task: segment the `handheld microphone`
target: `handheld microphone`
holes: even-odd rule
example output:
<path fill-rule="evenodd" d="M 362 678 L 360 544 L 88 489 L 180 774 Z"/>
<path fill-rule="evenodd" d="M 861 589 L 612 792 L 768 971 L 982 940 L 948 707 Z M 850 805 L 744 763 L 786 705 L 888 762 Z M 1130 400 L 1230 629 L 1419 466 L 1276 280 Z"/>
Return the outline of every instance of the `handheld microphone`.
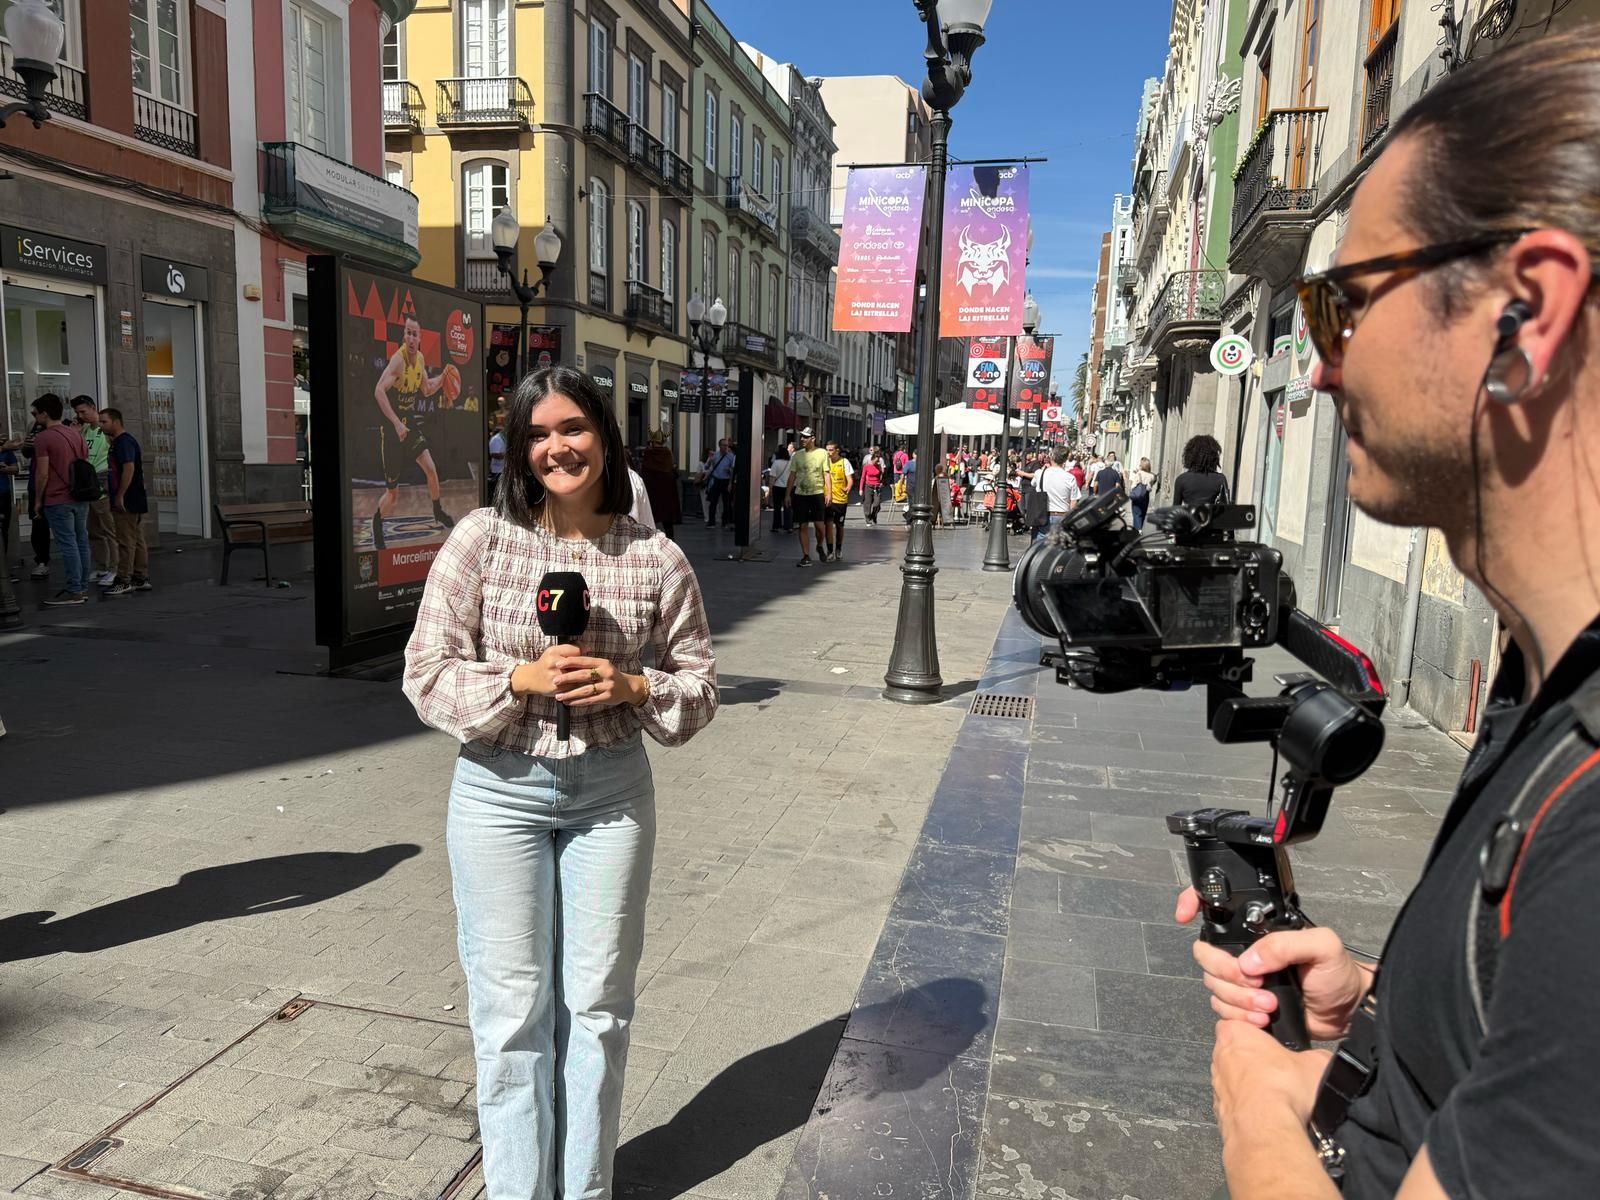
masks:
<path fill-rule="evenodd" d="M 589 618 L 590 598 L 587 584 L 582 574 L 574 571 L 546 572 L 539 583 L 536 598 L 536 614 L 541 631 L 561 643 L 575 645 L 586 630 Z M 568 741 L 570 730 L 570 712 L 567 706 L 557 701 L 557 739 L 563 742 Z"/>

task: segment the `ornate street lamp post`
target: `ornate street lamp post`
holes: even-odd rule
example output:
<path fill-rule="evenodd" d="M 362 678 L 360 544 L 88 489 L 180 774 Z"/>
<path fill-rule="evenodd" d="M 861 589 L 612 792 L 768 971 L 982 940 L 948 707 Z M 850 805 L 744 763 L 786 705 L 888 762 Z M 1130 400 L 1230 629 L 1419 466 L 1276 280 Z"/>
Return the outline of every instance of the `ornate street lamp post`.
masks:
<path fill-rule="evenodd" d="M 700 410 L 703 418 L 706 413 L 707 395 L 707 384 L 713 356 L 718 353 L 724 327 L 728 318 L 728 310 L 719 296 L 708 307 L 702 295 L 697 290 L 688 301 L 687 314 L 693 339 L 699 349 L 701 357 L 700 386 Z"/>
<path fill-rule="evenodd" d="M 530 285 L 526 267 L 519 282 L 515 275 L 516 255 L 521 231 L 515 216 L 508 205 L 497 214 L 491 223 L 491 240 L 498 262 L 499 271 L 506 279 L 520 306 L 520 334 L 517 367 L 519 381 L 527 372 L 528 309 L 541 288 L 548 295 L 551 277 L 561 254 L 562 240 L 548 217 L 545 226 L 534 238 L 535 255 L 541 269 L 541 278 Z"/>
<path fill-rule="evenodd" d="M 1005 516 L 1009 476 L 1008 453 L 1009 429 L 1011 419 L 1010 395 L 1018 365 L 1016 351 L 1017 338 L 1011 338 L 1010 364 L 1005 385 L 1002 389 L 1002 422 L 998 451 L 999 480 L 989 524 L 988 539 L 983 567 L 984 571 L 1009 571 L 1008 521 Z M 1025 298 L 1023 310 L 1023 325 L 1025 333 L 1031 340 L 1040 322 L 1040 310 L 1030 291 Z"/>
<path fill-rule="evenodd" d="M 928 41 L 925 54 L 928 72 L 921 95 L 933 110 L 931 155 L 928 176 L 929 228 L 930 236 L 919 386 L 918 448 L 922 455 L 908 517 L 910 526 L 893 650 L 885 677 L 885 698 L 909 703 L 934 703 L 941 697 L 932 583 L 936 572 L 932 532 L 934 422 L 938 382 L 939 314 L 944 198 L 952 108 L 958 103 L 971 79 L 971 58 L 984 42 L 983 28 L 993 0 L 912 0 L 927 28 Z"/>
<path fill-rule="evenodd" d="M 800 387 L 804 377 L 805 367 L 809 352 L 806 342 L 795 336 L 790 336 L 785 345 L 785 370 L 791 386 L 791 408 L 796 411 L 796 418 L 798 421 L 797 403 Z M 813 410 L 813 423 L 818 419 Z"/>

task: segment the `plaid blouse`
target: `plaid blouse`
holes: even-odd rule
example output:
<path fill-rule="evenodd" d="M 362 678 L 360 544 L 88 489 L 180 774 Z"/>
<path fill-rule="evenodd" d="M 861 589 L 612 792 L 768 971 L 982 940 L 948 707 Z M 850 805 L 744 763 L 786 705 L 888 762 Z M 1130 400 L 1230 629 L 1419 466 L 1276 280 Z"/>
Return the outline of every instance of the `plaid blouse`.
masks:
<path fill-rule="evenodd" d="M 681 745 L 713 719 L 718 703 L 714 657 L 698 580 L 678 545 L 620 514 L 607 532 L 575 558 L 572 546 L 543 530 L 528 530 L 483 507 L 461 519 L 433 562 L 407 649 L 403 688 L 424 723 L 457 737 L 543 757 L 566 757 L 625 739 L 641 727 L 662 745 Z M 587 631 L 579 641 L 584 654 L 608 659 L 620 671 L 648 676 L 651 694 L 645 704 L 571 708 L 569 742 L 556 740 L 557 703 L 551 696 L 514 696 L 509 679 L 517 664 L 537 659 L 554 641 L 540 630 L 534 606 L 539 579 L 550 571 L 579 571 L 588 583 L 592 604 Z M 653 642 L 659 669 L 642 667 L 641 650 Z"/>

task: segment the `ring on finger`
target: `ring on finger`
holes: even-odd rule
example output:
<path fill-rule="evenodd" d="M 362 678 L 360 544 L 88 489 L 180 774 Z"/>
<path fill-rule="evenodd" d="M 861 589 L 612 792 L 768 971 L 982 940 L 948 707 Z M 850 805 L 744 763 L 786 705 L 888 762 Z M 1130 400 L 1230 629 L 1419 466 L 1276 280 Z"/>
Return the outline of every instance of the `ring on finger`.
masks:
<path fill-rule="evenodd" d="M 600 681 L 601 676 L 597 669 L 591 667 L 589 672 L 591 683 L 596 684 Z"/>

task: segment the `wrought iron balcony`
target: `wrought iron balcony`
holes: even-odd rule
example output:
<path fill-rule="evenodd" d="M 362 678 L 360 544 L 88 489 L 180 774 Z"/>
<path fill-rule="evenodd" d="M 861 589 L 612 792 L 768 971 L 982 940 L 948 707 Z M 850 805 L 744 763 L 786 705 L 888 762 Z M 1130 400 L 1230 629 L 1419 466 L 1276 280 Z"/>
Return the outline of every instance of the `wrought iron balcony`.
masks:
<path fill-rule="evenodd" d="M 770 336 L 755 327 L 741 323 L 730 322 L 726 325 L 723 343 L 723 353 L 725 357 L 764 369 L 776 369 L 778 364 L 778 350 Z"/>
<path fill-rule="evenodd" d="M 662 157 L 663 163 L 662 171 L 665 182 L 669 189 L 687 199 L 693 196 L 693 169 L 687 160 L 670 150 L 664 150 Z"/>
<path fill-rule="evenodd" d="M 641 124 L 630 122 L 625 127 L 628 157 L 633 163 L 643 167 L 646 172 L 659 179 L 664 177 L 664 147 L 660 140 L 654 136 Z"/>
<path fill-rule="evenodd" d="M 811 210 L 801 207 L 791 208 L 790 226 L 791 245 L 795 250 L 809 251 L 825 264 L 832 266 L 837 264 L 841 246 L 840 236 L 831 226 L 827 220 Z"/>
<path fill-rule="evenodd" d="M 1167 174 L 1164 170 L 1156 173 L 1149 193 L 1136 204 L 1135 231 L 1135 262 L 1138 269 L 1146 270 L 1152 262 L 1171 218 L 1167 189 Z"/>
<path fill-rule="evenodd" d="M 627 114 L 599 93 L 591 92 L 584 95 L 584 133 L 592 139 L 591 144 L 597 144 L 615 155 L 624 162 L 629 152 L 629 135 L 630 123 Z"/>
<path fill-rule="evenodd" d="M 1361 148 L 1363 154 L 1387 132 L 1390 122 L 1390 111 L 1395 69 L 1399 22 L 1396 20 L 1374 46 L 1365 61 L 1365 96 Z"/>
<path fill-rule="evenodd" d="M 341 160 L 294 142 L 274 142 L 261 144 L 262 217 L 268 226 L 299 244 L 351 255 L 366 261 L 410 271 L 418 262 L 418 200 L 412 192 Z"/>
<path fill-rule="evenodd" d="M 425 108 L 421 90 L 414 84 L 407 81 L 385 81 L 382 86 L 383 118 L 386 131 L 413 133 L 420 133 L 425 115 Z"/>
<path fill-rule="evenodd" d="M 498 127 L 529 128 L 534 118 L 534 101 L 527 83 L 518 77 L 490 77 L 486 78 L 452 78 L 438 80 L 437 121 L 440 128 L 459 127 L 492 128 Z"/>
<path fill-rule="evenodd" d="M 1168 357 L 1184 339 L 1208 342 L 1215 339 L 1219 329 L 1226 273 L 1220 270 L 1174 272 L 1168 277 L 1154 300 L 1149 315 L 1148 345 L 1160 356 Z"/>
<path fill-rule="evenodd" d="M 58 61 L 56 65 L 56 77 L 48 84 L 44 100 L 45 106 L 54 112 L 82 120 L 87 120 L 86 79 L 83 71 Z M 19 100 L 27 100 L 26 86 L 14 70 L 12 49 L 8 42 L 0 41 L 0 95 L 9 96 Z"/>
<path fill-rule="evenodd" d="M 676 333 L 676 306 L 674 301 L 657 288 L 636 280 L 630 280 L 627 284 L 627 293 L 625 317 L 629 323 L 648 325 L 668 333 Z"/>
<path fill-rule="evenodd" d="M 149 144 L 193 157 L 198 157 L 195 113 L 136 92 L 134 96 L 134 137 Z"/>
<path fill-rule="evenodd" d="M 1139 279 L 1139 270 L 1132 261 L 1125 261 L 1118 267 L 1116 278 L 1119 290 L 1130 296 L 1136 292 Z"/>
<path fill-rule="evenodd" d="M 464 263 L 464 282 L 466 291 L 487 298 L 505 300 L 511 299 L 512 293 L 507 277 L 500 271 L 498 260 L 466 259 Z"/>
<path fill-rule="evenodd" d="M 1261 277 L 1276 285 L 1296 269 L 1313 226 L 1311 214 L 1316 204 L 1323 134 L 1327 112 L 1326 108 L 1273 109 L 1261 125 L 1235 173 L 1229 260 L 1231 268 L 1239 273 Z"/>
<path fill-rule="evenodd" d="M 838 373 L 842 360 L 840 351 L 825 340 L 792 329 L 789 336 L 802 342 L 807 349 L 803 368 L 808 372 L 823 375 L 830 375 Z"/>
<path fill-rule="evenodd" d="M 744 216 L 757 228 L 776 241 L 778 218 L 776 205 L 739 176 L 729 176 L 726 181 L 726 205 L 729 211 Z"/>

